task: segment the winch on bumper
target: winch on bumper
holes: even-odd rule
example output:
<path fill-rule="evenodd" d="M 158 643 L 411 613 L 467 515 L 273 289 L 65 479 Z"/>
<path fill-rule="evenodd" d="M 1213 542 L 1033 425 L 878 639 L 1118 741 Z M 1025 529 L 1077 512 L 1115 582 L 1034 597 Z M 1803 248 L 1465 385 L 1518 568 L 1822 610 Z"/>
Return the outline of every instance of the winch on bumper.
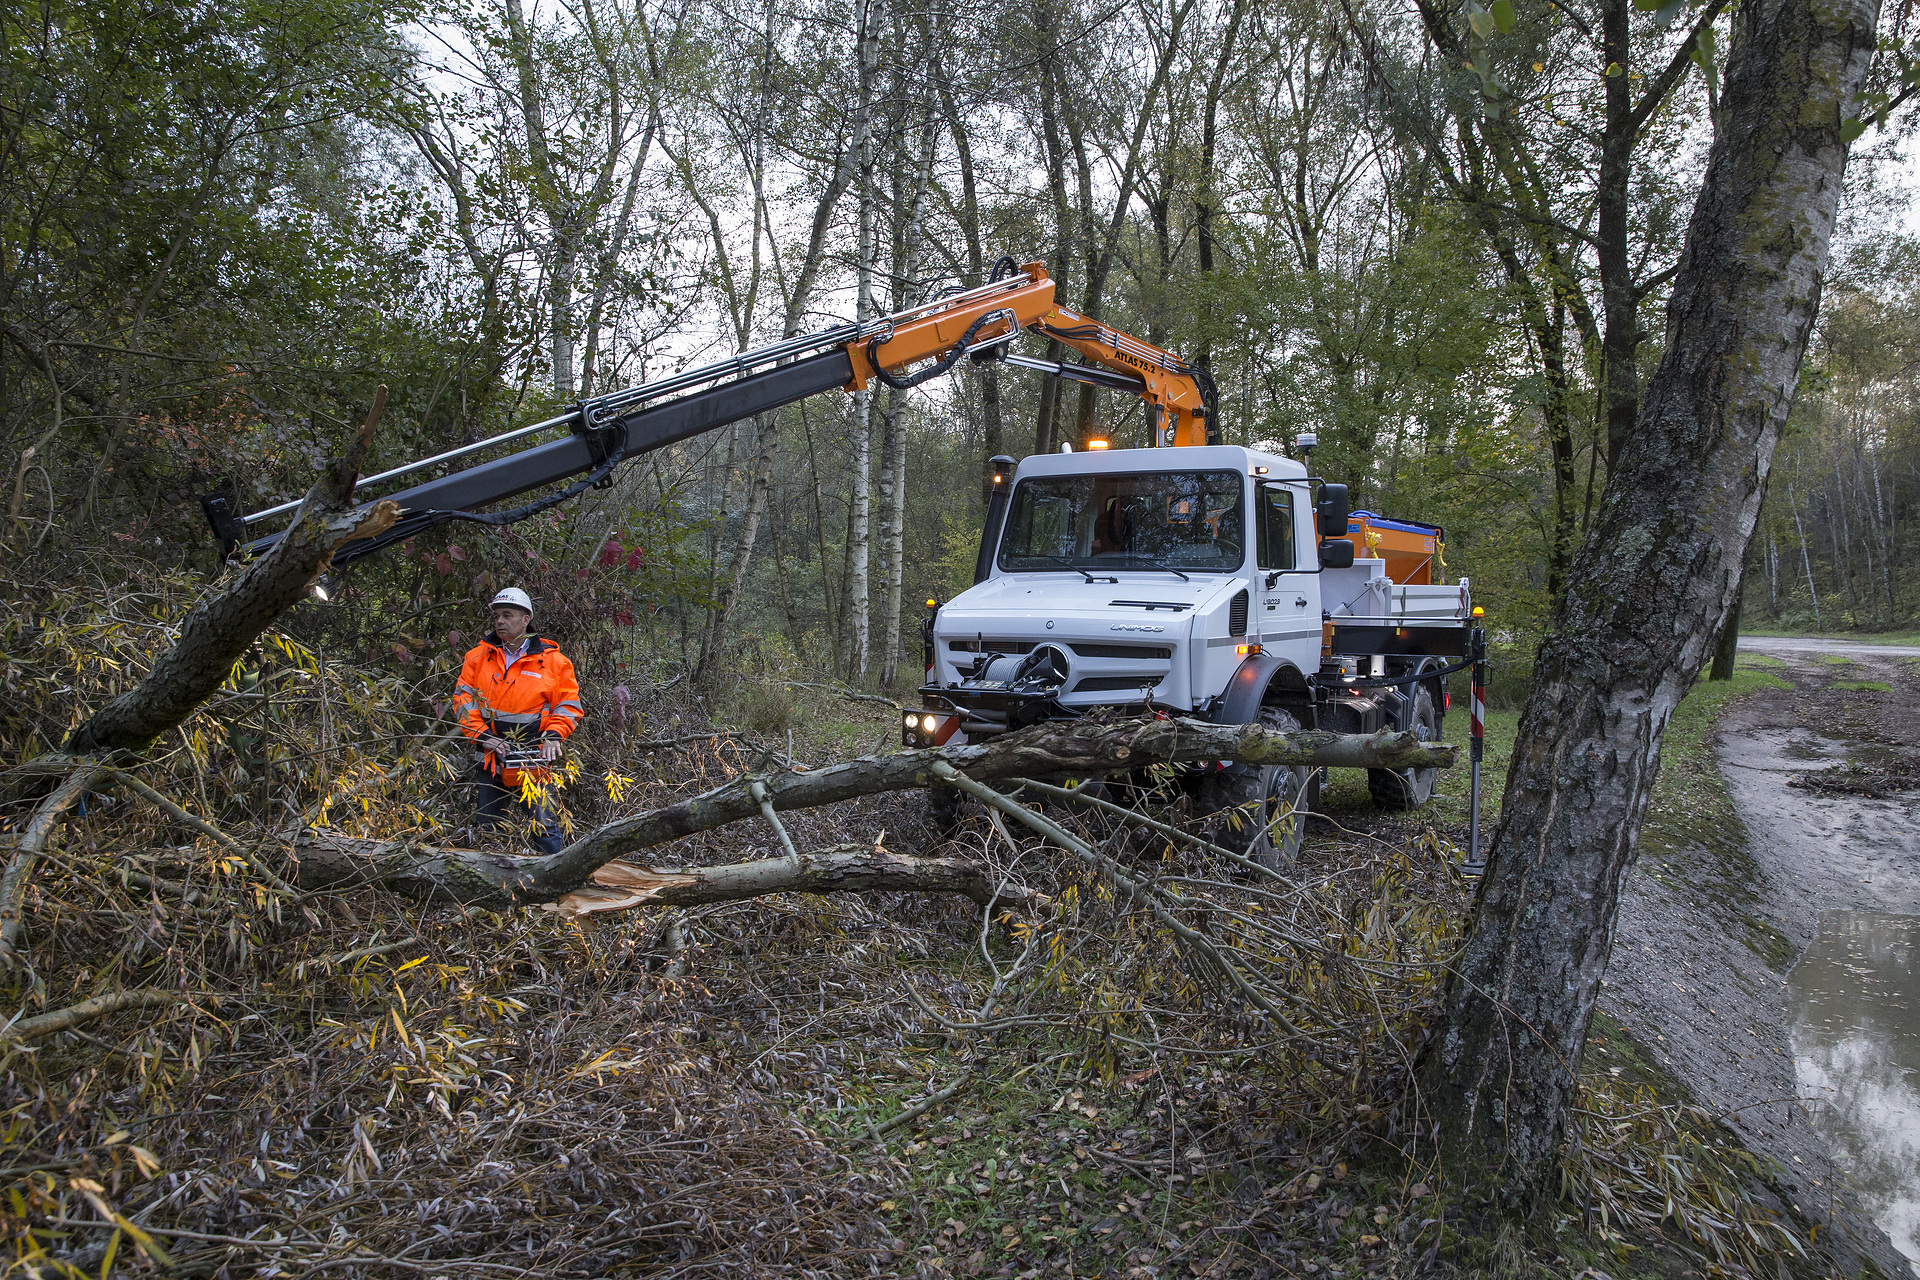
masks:
<path fill-rule="evenodd" d="M 1061 704 L 1058 697 L 1071 677 L 1072 660 L 1060 646 L 1044 642 L 1023 655 L 988 652 L 981 654 L 961 681 L 943 687 L 930 683 L 921 688 L 923 709 L 904 714 L 903 743 L 909 747 L 932 747 L 946 744 L 959 732 L 972 742 L 1048 720 L 1077 719 L 1080 713 Z"/>

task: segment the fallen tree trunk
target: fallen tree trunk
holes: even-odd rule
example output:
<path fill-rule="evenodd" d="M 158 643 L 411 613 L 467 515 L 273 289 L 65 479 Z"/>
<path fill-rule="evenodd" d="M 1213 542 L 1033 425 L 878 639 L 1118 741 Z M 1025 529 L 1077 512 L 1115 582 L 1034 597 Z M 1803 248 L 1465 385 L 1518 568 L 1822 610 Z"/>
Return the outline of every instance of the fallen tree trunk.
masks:
<path fill-rule="evenodd" d="M 621 910 L 640 905 L 691 906 L 740 900 L 780 892 L 828 893 L 890 891 L 961 893 L 982 907 L 997 905 L 1022 908 L 1046 904 L 1047 896 L 1020 886 L 997 881 L 983 864 L 959 859 L 908 857 L 877 847 L 850 845 L 800 855 L 795 860 L 784 857 L 706 868 L 659 869 L 616 860 L 596 870 L 590 885 L 561 896 L 550 906 L 567 915 Z"/>
<path fill-rule="evenodd" d="M 1247 763 L 1381 768 L 1450 767 L 1456 748 L 1419 741 L 1410 733 L 1358 736 L 1316 731 L 1273 733 L 1254 725 L 1237 726 L 1178 719 L 1108 722 L 1078 721 L 1038 725 L 987 743 L 871 756 L 812 771 L 742 776 L 698 796 L 605 825 L 550 856 L 522 857 L 396 841 L 353 840 L 325 833 L 302 833 L 295 839 L 301 889 L 367 885 L 426 899 L 499 907 L 551 902 L 588 885 L 602 866 L 642 850 L 758 815 L 763 801 L 775 811 L 814 807 L 866 795 L 933 786 L 935 763 L 944 763 L 977 783 L 1027 776 L 1096 776 L 1121 773 L 1155 764 L 1231 760 Z"/>
<path fill-rule="evenodd" d="M 65 747 L 71 753 L 138 751 L 185 720 L 230 677 L 234 664 L 277 618 L 306 595 L 344 542 L 380 533 L 392 525 L 399 513 L 399 506 L 384 499 L 367 508 L 353 507 L 354 486 L 385 404 L 386 388 L 381 386 L 366 420 L 344 457 L 331 462 L 327 474 L 310 489 L 285 535 L 229 588 L 204 601 L 184 620 L 179 638 L 137 686 L 113 699 L 72 730 Z"/>

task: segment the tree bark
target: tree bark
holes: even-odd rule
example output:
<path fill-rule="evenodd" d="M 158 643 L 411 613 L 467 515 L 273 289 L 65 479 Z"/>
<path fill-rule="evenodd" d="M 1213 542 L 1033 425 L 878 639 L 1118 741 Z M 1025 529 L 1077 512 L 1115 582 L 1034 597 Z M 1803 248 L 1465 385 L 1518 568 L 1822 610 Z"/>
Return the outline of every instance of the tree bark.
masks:
<path fill-rule="evenodd" d="M 814 771 L 742 776 L 701 795 L 602 826 L 552 856 L 523 857 L 419 844 L 411 840 L 384 842 L 351 840 L 325 833 L 303 833 L 296 839 L 297 883 L 305 889 L 369 886 L 422 898 L 500 907 L 551 902 L 584 887 L 610 862 L 667 842 L 762 814 L 756 783 L 775 811 L 821 806 L 859 796 L 931 786 L 936 762 L 945 762 L 979 783 L 1021 776 L 1096 776 L 1165 763 L 1228 759 L 1256 763 L 1392 768 L 1452 765 L 1455 748 L 1421 742 L 1409 733 L 1362 736 L 1315 731 L 1275 734 L 1258 728 L 1184 720 L 1149 720 L 1104 724 L 1084 721 L 1040 725 L 988 743 L 867 757 Z"/>
<path fill-rule="evenodd" d="M 1763 0 L 1738 10 L 1723 103 L 1726 125 L 1713 144 L 1669 304 L 1667 346 L 1541 649 L 1466 946 L 1448 984 L 1443 1025 L 1421 1065 L 1421 1082 L 1450 1168 L 1508 1205 L 1525 1200 L 1555 1168 L 1565 1117 L 1666 724 L 1699 673 L 1735 602 L 1744 560 L 1819 299 L 1847 150 L 1842 128 L 1873 56 L 1876 0 Z"/>
<path fill-rule="evenodd" d="M 872 493 L 872 389 L 864 388 L 853 392 L 853 435 L 846 599 L 849 613 L 851 651 L 848 656 L 849 676 L 865 679 L 870 659 Z M 873 111 L 878 77 L 883 0 L 863 0 L 858 12 L 859 100 L 855 147 L 859 160 L 856 323 L 863 323 L 875 317 L 873 278 L 878 249 L 875 221 Z"/>
<path fill-rule="evenodd" d="M 1738 637 L 1741 615 L 1741 595 L 1736 595 L 1733 609 L 1722 626 L 1715 647 L 1708 674 L 1709 681 L 1729 681 L 1734 673 L 1738 650 Z"/>
<path fill-rule="evenodd" d="M 398 517 L 400 507 L 386 499 L 360 509 L 352 505 L 353 487 L 385 405 L 386 387 L 381 385 L 368 416 L 345 456 L 331 463 L 325 477 L 310 489 L 285 535 L 265 556 L 251 565 L 232 586 L 202 603 L 184 621 L 179 638 L 138 686 L 118 696 L 75 728 L 65 745 L 69 752 L 137 751 L 180 724 L 231 675 L 233 665 L 274 620 L 308 594 L 341 544 L 383 532 Z"/>
<path fill-rule="evenodd" d="M 960 893 L 983 907 L 997 905 L 1018 908 L 1046 905 L 1047 895 L 1001 881 L 983 864 L 959 859 L 907 857 L 879 847 L 841 846 L 792 858 L 781 857 L 716 867 L 660 869 L 615 859 L 594 873 L 591 885 L 560 897 L 551 906 L 563 914 L 580 915 L 625 909 L 643 904 L 658 906 L 695 906 L 790 892 L 816 894 L 895 891 Z"/>

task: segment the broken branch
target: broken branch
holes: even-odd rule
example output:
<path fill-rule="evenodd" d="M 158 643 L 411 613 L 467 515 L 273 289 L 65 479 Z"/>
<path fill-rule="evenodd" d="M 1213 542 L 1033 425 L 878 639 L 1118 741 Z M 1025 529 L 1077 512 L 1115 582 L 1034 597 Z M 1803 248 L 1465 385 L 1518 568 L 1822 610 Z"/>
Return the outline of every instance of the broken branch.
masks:
<path fill-rule="evenodd" d="M 0 1031 L 0 1037 L 22 1043 L 69 1029 L 119 1011 L 191 1003 L 192 996 L 178 991 L 144 988 L 118 991 L 96 997 L 66 1008 L 16 1022 Z"/>
<path fill-rule="evenodd" d="M 138 751 L 186 720 L 230 675 L 233 665 L 279 616 L 305 596 L 343 543 L 383 532 L 398 518 L 399 506 L 385 499 L 362 509 L 352 506 L 353 488 L 385 404 L 386 387 L 379 387 L 369 416 L 344 457 L 333 462 L 325 476 L 309 490 L 284 536 L 225 590 L 202 602 L 183 622 L 179 638 L 137 686 L 113 699 L 74 729 L 65 746 L 69 752 Z"/>
<path fill-rule="evenodd" d="M 984 865 L 956 859 L 906 857 L 880 848 L 856 845 L 838 847 L 813 853 L 706 868 L 656 868 L 614 860 L 594 873 L 592 885 L 561 896 L 551 908 L 569 916 L 624 909 L 639 905 L 690 906 L 738 900 L 782 892 L 815 893 L 892 891 L 960 893 L 984 907 L 997 901 L 1019 909 L 1046 904 L 1047 895 L 993 880 Z"/>
<path fill-rule="evenodd" d="M 940 782 L 935 766 L 946 766 L 980 782 L 1039 775 L 1088 777 L 1127 772 L 1154 764 L 1230 759 L 1252 764 L 1299 764 L 1390 768 L 1451 766 L 1457 749 L 1421 741 L 1409 732 L 1357 736 L 1318 731 L 1276 733 L 1254 726 L 1167 719 L 1103 723 L 1088 721 L 1042 724 L 986 743 L 870 756 L 808 772 L 743 776 L 698 796 L 601 826 L 552 856 L 524 857 L 424 845 L 408 840 L 381 843 L 310 832 L 297 837 L 298 883 L 304 890 L 366 884 L 425 898 L 494 906 L 550 902 L 590 884 L 597 869 L 635 852 L 762 813 L 757 784 L 773 811 L 813 807 L 866 795 L 924 787 Z"/>
<path fill-rule="evenodd" d="M 12 957 L 22 920 L 22 911 L 27 883 L 59 820 L 69 808 L 78 802 L 102 771 L 99 765 L 83 764 L 74 768 L 49 795 L 39 802 L 20 840 L 14 856 L 0 880 L 0 957 Z"/>

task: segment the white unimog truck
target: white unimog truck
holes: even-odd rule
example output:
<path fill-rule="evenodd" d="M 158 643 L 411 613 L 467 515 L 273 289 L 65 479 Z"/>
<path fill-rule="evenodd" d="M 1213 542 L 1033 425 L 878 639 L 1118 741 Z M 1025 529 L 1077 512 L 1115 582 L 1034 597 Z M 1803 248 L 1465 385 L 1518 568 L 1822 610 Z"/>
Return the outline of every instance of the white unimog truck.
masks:
<path fill-rule="evenodd" d="M 1443 530 L 1348 509 L 1346 486 L 1323 483 L 1293 458 L 1235 446 L 1090 451 L 994 459 L 994 489 L 972 588 L 939 606 L 925 627 L 927 670 L 920 710 L 904 717 L 907 746 L 975 742 L 1041 721 L 1081 717 L 1098 710 L 1197 716 L 1217 722 L 1369 733 L 1388 727 L 1438 741 L 1447 704 L 1442 669 L 1466 656 L 1473 616 L 1468 580 L 1442 583 Z M 1267 866 L 1292 861 L 1320 787 L 1317 768 L 1218 764 L 1190 769 L 1185 781 L 1204 811 L 1242 808 L 1236 841 Z M 1434 769 L 1372 770 L 1368 782 L 1376 804 L 1416 808 L 1432 796 Z"/>

